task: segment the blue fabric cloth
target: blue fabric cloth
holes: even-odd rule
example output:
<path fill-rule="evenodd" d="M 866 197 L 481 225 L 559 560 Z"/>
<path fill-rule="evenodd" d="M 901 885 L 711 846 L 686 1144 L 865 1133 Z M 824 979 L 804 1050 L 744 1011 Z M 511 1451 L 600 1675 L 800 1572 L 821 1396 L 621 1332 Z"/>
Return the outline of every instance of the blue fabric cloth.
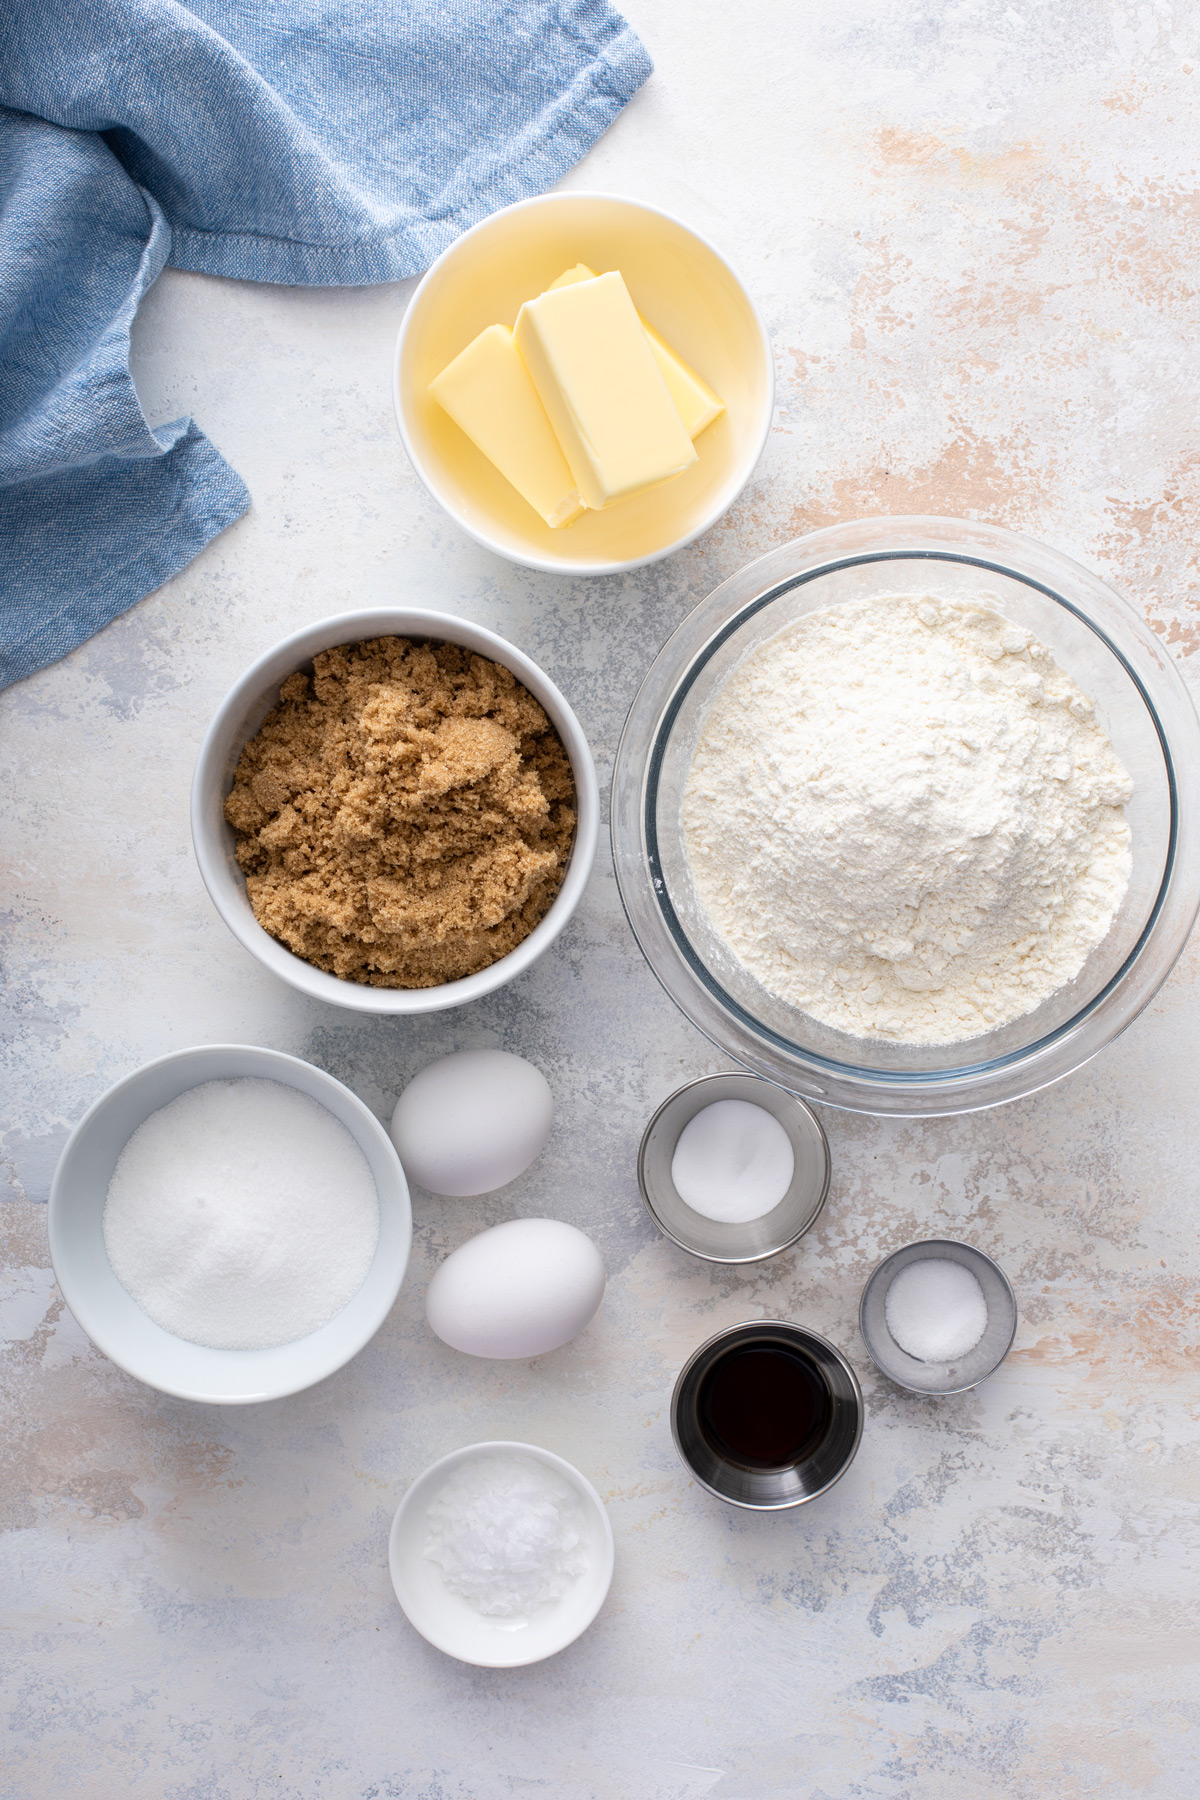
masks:
<path fill-rule="evenodd" d="M 652 69 L 641 43 L 605 0 L 189 0 L 6 0 L 0 70 L 0 687 L 59 657 L 180 569 L 250 504 L 244 484 L 189 418 L 150 429 L 128 373 L 129 329 L 138 301 L 165 264 L 222 276 L 307 285 L 362 284 L 416 275 L 459 233 L 492 210 L 548 188 L 595 142 Z"/>

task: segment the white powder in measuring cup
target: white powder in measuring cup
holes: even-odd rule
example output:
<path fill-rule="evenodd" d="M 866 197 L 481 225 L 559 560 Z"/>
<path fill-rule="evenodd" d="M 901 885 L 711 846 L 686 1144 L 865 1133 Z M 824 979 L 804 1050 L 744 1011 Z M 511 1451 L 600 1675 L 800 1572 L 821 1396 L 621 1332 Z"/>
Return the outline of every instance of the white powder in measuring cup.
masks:
<path fill-rule="evenodd" d="M 988 1309 L 982 1287 L 969 1268 L 946 1258 L 926 1258 L 906 1264 L 893 1278 L 885 1298 L 885 1316 L 889 1332 L 899 1347 L 912 1357 L 927 1363 L 949 1363 L 967 1354 L 981 1339 L 988 1323 Z"/>
<path fill-rule="evenodd" d="M 103 1216 L 104 1243 L 115 1275 L 145 1313 L 163 1328 L 193 1343 L 221 1349 L 262 1349 L 293 1342 L 325 1324 L 346 1306 L 361 1286 L 374 1256 L 379 1234 L 379 1202 L 370 1166 L 348 1130 L 319 1102 L 282 1083 L 260 1078 L 239 1078 L 198 1084 L 153 1114 L 133 1133 L 115 1165 Z"/>
<path fill-rule="evenodd" d="M 507 1619 L 522 1617 L 561 1597 L 588 1566 L 586 1523 L 575 1491 L 551 1467 L 520 1453 L 496 1453 L 465 1462 L 451 1474 L 427 1510 L 425 1557 L 440 1567 L 444 1584 L 486 1616 Z"/>
<path fill-rule="evenodd" d="M 765 1216 L 785 1197 L 794 1176 L 795 1160 L 789 1136 L 776 1117 L 761 1106 L 743 1100 L 727 1099 L 713 1102 L 692 1117 L 679 1135 L 671 1165 L 671 1180 L 680 1198 L 697 1214 L 719 1223 L 746 1223 Z"/>
<path fill-rule="evenodd" d="M 1020 1018 L 1073 978 L 1109 929 L 1130 879 L 1130 834 L 1122 813 L 1132 785 L 1086 697 L 1031 634 L 987 606 L 917 596 L 868 599 L 809 614 L 764 644 L 733 672 L 704 722 L 685 787 L 682 821 L 698 898 L 727 946 L 764 988 L 822 1022 L 854 1036 L 928 1045 L 962 1041 Z"/>

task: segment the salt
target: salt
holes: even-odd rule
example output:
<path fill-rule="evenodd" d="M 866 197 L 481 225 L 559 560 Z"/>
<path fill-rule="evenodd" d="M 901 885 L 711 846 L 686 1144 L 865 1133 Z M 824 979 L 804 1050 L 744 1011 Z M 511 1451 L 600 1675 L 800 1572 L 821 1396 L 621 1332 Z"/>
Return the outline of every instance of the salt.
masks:
<path fill-rule="evenodd" d="M 670 1177 L 679 1196 L 695 1213 L 719 1223 L 746 1223 L 767 1215 L 785 1196 L 794 1178 L 794 1154 L 788 1134 L 771 1112 L 745 1100 L 727 1099 L 712 1103 L 689 1120 L 676 1143 Z"/>
<path fill-rule="evenodd" d="M 259 1077 L 203 1082 L 154 1113 L 133 1133 L 117 1161 L 109 1186 L 103 1218 L 104 1243 L 115 1275 L 146 1314 L 166 1330 L 193 1343 L 219 1349 L 263 1349 L 293 1342 L 324 1325 L 347 1305 L 361 1286 L 375 1254 L 379 1229 L 378 1197 L 369 1164 L 349 1132 L 323 1105 L 288 1086 Z"/>
<path fill-rule="evenodd" d="M 522 1618 L 560 1598 L 588 1567 L 586 1524 L 575 1492 L 554 1471 L 534 1458 L 514 1453 L 489 1455 L 460 1466 L 447 1480 L 427 1510 L 425 1558 L 440 1567 L 444 1584 L 484 1616 L 507 1619 Z"/>
<path fill-rule="evenodd" d="M 988 1310 L 984 1293 L 974 1274 L 961 1264 L 944 1258 L 928 1258 L 907 1264 L 895 1275 L 886 1294 L 885 1313 L 888 1330 L 898 1346 L 910 1356 L 927 1363 L 948 1363 L 965 1355 L 979 1342 L 988 1323 Z"/>

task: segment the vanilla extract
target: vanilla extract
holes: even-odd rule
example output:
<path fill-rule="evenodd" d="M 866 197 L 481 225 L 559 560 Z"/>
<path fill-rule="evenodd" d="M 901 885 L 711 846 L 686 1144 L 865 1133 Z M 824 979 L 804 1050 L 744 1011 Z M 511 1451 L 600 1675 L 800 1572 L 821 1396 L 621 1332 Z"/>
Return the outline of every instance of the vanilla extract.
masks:
<path fill-rule="evenodd" d="M 821 1371 L 809 1357 L 789 1346 L 754 1344 L 735 1347 L 715 1362 L 702 1381 L 696 1401 L 700 1428 L 712 1451 L 724 1461 L 756 1472 L 790 1468 L 814 1453 L 829 1430 L 833 1414 L 830 1392 Z"/>

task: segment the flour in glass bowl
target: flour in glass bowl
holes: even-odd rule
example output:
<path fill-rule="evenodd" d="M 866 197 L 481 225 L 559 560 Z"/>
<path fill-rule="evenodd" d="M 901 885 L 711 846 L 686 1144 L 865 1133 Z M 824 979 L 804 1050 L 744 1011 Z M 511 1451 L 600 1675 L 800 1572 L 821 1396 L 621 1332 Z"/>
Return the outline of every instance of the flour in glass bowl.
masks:
<path fill-rule="evenodd" d="M 1000 1027 L 1031 1011 L 1076 975 L 1109 929 L 1130 879 L 1130 833 L 1122 812 L 1133 786 L 1087 698 L 1032 635 L 988 606 L 915 596 L 872 598 L 809 614 L 758 648 L 730 677 L 705 719 L 686 782 L 682 818 L 697 895 L 721 938 L 763 987 L 816 1019 L 855 1036 L 921 1046 L 957 1042 Z"/>

